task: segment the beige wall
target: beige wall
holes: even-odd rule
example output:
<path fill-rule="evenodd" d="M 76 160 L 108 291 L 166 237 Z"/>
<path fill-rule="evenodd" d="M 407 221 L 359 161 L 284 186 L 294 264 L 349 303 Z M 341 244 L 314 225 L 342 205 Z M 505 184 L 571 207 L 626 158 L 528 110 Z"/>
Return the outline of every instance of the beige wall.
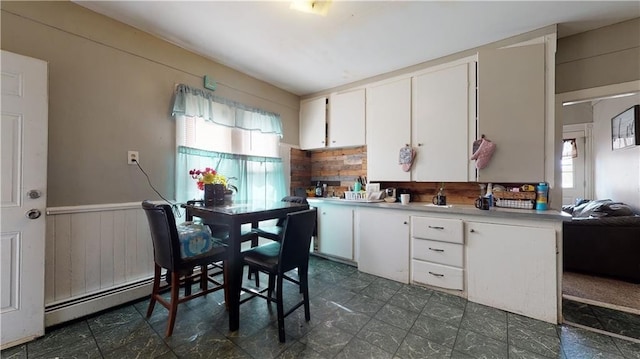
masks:
<path fill-rule="evenodd" d="M 175 128 L 170 112 L 174 87 L 178 82 L 201 88 L 204 74 L 212 75 L 218 83 L 217 95 L 282 115 L 285 143 L 298 144 L 298 122 L 299 100 L 297 96 L 194 54 L 128 26 L 68 2 L 13 2 L 1 1 L 1 49 L 47 61 L 49 70 L 48 207 L 129 202 L 159 198 L 148 185 L 146 179 L 137 167 L 126 164 L 127 150 L 137 150 L 140 154 L 140 162 L 158 191 L 169 199 L 174 199 L 174 178 Z"/>
<path fill-rule="evenodd" d="M 628 97 L 597 101 L 593 106 L 593 153 L 595 199 L 609 199 L 626 203 L 632 206 L 636 211 L 640 211 L 640 146 L 636 146 L 612 151 L 611 128 L 611 118 L 632 106 L 640 103 L 640 94 Z"/>
<path fill-rule="evenodd" d="M 638 80 L 640 80 L 640 17 L 631 20 L 559 39 L 556 56 L 556 93 L 561 93 Z"/>
<path fill-rule="evenodd" d="M 593 122 L 593 109 L 590 102 L 584 102 L 573 105 L 567 106 L 562 107 L 562 124 L 565 125 L 587 123 Z"/>

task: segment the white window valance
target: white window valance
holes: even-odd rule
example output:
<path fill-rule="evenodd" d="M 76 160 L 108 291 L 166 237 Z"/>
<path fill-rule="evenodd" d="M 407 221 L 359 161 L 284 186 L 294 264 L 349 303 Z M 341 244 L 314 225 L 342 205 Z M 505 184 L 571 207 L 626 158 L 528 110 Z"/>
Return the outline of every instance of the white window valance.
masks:
<path fill-rule="evenodd" d="M 180 84 L 176 88 L 174 103 L 172 113 L 175 116 L 181 116 L 196 117 L 228 127 L 237 128 L 250 131 L 259 131 L 266 134 L 276 134 L 281 138 L 283 133 L 282 128 L 282 122 L 280 116 L 277 114 L 250 107 L 240 103 L 217 96 L 210 92 Z"/>

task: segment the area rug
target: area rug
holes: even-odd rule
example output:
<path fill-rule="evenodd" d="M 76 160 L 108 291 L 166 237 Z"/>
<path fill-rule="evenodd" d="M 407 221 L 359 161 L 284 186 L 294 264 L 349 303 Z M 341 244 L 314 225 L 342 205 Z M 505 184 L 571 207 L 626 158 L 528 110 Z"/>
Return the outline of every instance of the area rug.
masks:
<path fill-rule="evenodd" d="M 564 272 L 563 275 L 562 291 L 563 295 L 567 295 L 575 298 L 582 299 L 591 304 L 603 304 L 603 306 L 630 312 L 636 314 L 640 314 L 640 284 L 636 284 L 612 279 L 593 276 L 570 272 Z"/>

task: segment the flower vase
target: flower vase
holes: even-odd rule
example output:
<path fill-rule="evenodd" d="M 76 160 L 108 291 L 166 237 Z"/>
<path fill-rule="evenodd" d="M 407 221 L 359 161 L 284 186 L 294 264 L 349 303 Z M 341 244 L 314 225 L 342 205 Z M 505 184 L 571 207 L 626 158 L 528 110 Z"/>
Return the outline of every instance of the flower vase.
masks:
<path fill-rule="evenodd" d="M 233 203 L 233 192 L 229 190 L 226 190 L 224 196 L 224 203 L 227 205 L 229 205 Z"/>
<path fill-rule="evenodd" d="M 208 207 L 214 205 L 214 196 L 215 198 L 214 191 L 214 184 L 204 184 L 204 205 Z"/>
<path fill-rule="evenodd" d="M 220 205 L 224 205 L 225 186 L 222 184 L 213 184 L 213 205 L 215 206 Z"/>

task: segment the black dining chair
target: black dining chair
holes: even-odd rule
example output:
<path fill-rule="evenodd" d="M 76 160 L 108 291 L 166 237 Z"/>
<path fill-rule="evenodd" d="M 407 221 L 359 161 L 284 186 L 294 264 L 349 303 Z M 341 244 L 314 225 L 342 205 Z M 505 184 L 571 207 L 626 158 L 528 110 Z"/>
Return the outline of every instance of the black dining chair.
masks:
<path fill-rule="evenodd" d="M 273 301 L 277 306 L 277 316 L 279 336 L 279 341 L 285 343 L 285 337 L 284 318 L 301 306 L 304 306 L 306 320 L 310 321 L 310 312 L 308 278 L 309 250 L 311 239 L 316 222 L 316 209 L 310 209 L 287 214 L 283 229 L 281 241 L 268 243 L 243 252 L 243 262 L 251 267 L 269 275 L 269 285 L 266 297 L 263 293 L 252 293 L 265 299 L 269 304 Z M 285 279 L 298 285 L 303 296 L 302 300 L 295 304 L 285 313 L 283 295 L 283 279 Z M 298 279 L 293 278 L 285 273 L 297 268 Z"/>
<path fill-rule="evenodd" d="M 177 225 L 171 207 L 166 204 L 154 204 L 145 200 L 141 204 L 147 217 L 153 244 L 154 258 L 154 275 L 152 292 L 146 316 L 150 317 L 157 301 L 170 311 L 165 335 L 170 338 L 174 327 L 179 304 L 221 289 L 225 290 L 225 300 L 227 296 L 226 285 L 226 270 L 223 270 L 223 284 L 209 275 L 209 266 L 227 259 L 226 245 L 216 238 L 210 235 L 210 231 L 206 226 L 189 223 Z M 161 279 L 162 269 L 166 269 L 169 277 L 166 285 L 161 285 Z M 200 290 L 192 294 L 191 287 L 196 279 L 200 284 Z M 161 294 L 170 288 L 170 297 L 168 302 Z M 184 286 L 184 292 L 182 298 L 180 294 L 180 286 Z M 214 287 L 208 288 L 209 282 L 213 283 Z M 194 271 L 198 266 L 200 271 Z"/>
<path fill-rule="evenodd" d="M 275 241 L 280 241 L 282 237 L 283 230 L 286 217 L 284 218 L 279 218 L 276 224 L 272 226 L 259 226 L 258 228 L 254 228 L 253 231 L 257 236 Z M 308 204 L 308 200 L 304 197 L 298 196 L 287 196 L 282 198 L 281 202 L 288 202 L 295 203 Z"/>

